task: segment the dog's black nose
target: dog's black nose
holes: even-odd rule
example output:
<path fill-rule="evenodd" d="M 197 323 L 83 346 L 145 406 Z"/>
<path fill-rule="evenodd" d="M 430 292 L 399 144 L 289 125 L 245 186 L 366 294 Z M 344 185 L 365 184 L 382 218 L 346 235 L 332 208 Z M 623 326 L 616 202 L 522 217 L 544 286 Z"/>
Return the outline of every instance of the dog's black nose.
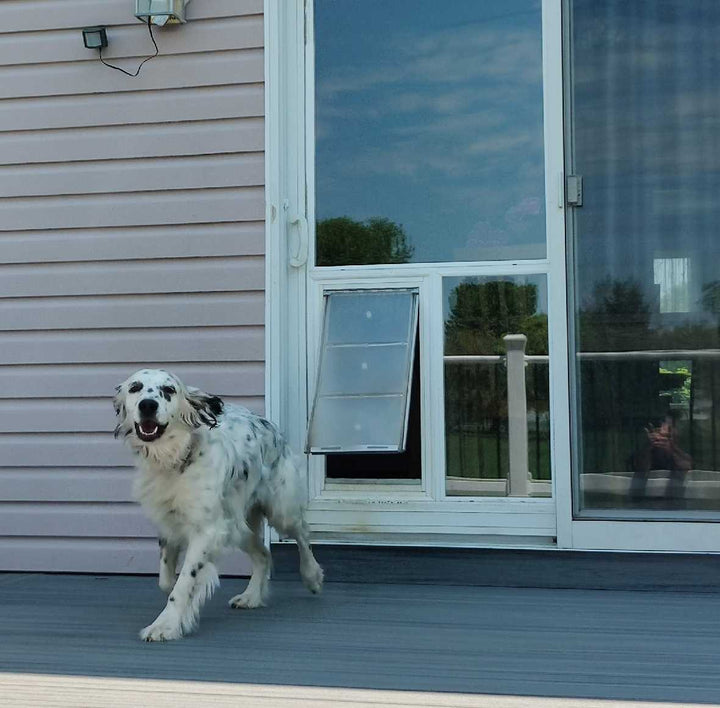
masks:
<path fill-rule="evenodd" d="M 138 407 L 140 413 L 144 416 L 153 416 L 157 412 L 158 408 L 158 402 L 153 399 L 144 399 L 139 402 Z"/>

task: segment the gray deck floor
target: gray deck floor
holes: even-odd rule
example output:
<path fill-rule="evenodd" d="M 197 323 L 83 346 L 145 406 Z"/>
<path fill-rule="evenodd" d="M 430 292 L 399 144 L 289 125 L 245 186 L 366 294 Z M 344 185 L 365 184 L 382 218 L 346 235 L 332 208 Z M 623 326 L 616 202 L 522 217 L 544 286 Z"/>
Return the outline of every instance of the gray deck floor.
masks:
<path fill-rule="evenodd" d="M 310 596 L 297 581 L 274 581 L 270 606 L 254 611 L 231 611 L 224 602 L 246 584 L 242 579 L 224 579 L 221 589 L 205 609 L 199 631 L 186 639 L 168 644 L 143 644 L 136 634 L 162 607 L 163 597 L 151 577 L 0 575 L 0 705 L 95 705 L 88 696 L 86 703 L 63 703 L 62 691 L 53 689 L 53 702 L 23 703 L 38 675 L 58 682 L 60 676 L 150 679 L 164 681 L 165 693 L 181 692 L 179 682 L 208 682 L 268 688 L 256 705 L 321 705 L 321 694 L 289 687 L 342 688 L 421 692 L 417 694 L 328 693 L 322 705 L 412 705 L 575 706 L 596 705 L 596 701 L 564 701 L 560 698 L 665 701 L 685 706 L 697 703 L 720 704 L 720 594 L 705 593 L 574 590 L 383 584 L 328 583 L 322 596 Z M 108 702 L 111 690 L 96 705 L 135 705 L 131 702 Z M 376 696 L 367 703 L 352 703 L 352 696 Z M 462 696 L 437 698 L 437 691 L 468 695 Z M 138 700 L 137 705 L 162 705 L 166 703 Z M 222 705 L 219 689 L 214 705 Z"/>

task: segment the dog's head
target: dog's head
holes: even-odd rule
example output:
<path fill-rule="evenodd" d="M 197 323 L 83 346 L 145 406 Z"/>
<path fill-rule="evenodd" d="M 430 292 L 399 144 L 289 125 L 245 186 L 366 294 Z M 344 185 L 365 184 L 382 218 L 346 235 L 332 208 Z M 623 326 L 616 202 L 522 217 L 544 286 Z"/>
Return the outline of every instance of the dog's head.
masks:
<path fill-rule="evenodd" d="M 142 369 L 136 372 L 116 388 L 114 403 L 115 410 L 118 421 L 115 431 L 115 437 L 133 435 L 140 443 L 150 444 L 161 438 L 168 429 L 179 427 L 187 429 L 195 429 L 201 426 L 215 427 L 223 410 L 223 401 L 218 397 L 184 385 L 176 376 L 163 370 Z"/>

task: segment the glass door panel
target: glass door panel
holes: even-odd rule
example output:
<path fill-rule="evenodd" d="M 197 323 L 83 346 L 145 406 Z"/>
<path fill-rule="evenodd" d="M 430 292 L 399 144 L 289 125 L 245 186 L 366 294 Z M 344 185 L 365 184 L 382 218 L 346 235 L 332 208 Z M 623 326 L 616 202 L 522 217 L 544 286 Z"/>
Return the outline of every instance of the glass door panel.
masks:
<path fill-rule="evenodd" d="M 315 73 L 315 166 L 316 266 L 330 266 L 545 258 L 545 213 L 541 4 L 535 0 L 478 1 L 462 0 L 439 4 L 437 0 L 364 0 L 356 2 L 314 1 Z"/>
<path fill-rule="evenodd" d="M 444 331 L 446 490 L 447 496 L 486 496 L 551 497 L 547 289 L 545 275 L 444 278 Z"/>
<path fill-rule="evenodd" d="M 720 66 L 717 39 L 720 29 L 720 3 L 699 0 L 569 1 L 570 78 L 569 95 L 573 172 L 583 177 L 583 206 L 575 208 L 568 242 L 572 256 L 569 279 L 573 284 L 571 330 L 574 364 L 574 473 L 575 513 L 583 517 L 716 518 L 720 508 L 720 240 L 717 229 L 720 222 L 720 92 L 716 89 Z"/>
<path fill-rule="evenodd" d="M 312 93 L 306 102 L 313 121 L 308 151 L 308 214 L 312 255 L 307 271 L 311 332 L 319 335 L 318 294 L 332 290 L 418 288 L 418 318 L 404 452 L 388 454 L 348 446 L 311 458 L 312 522 L 351 533 L 418 533 L 447 541 L 484 537 L 540 538 L 551 543 L 557 530 L 550 469 L 550 450 L 547 274 L 552 269 L 546 233 L 562 238 L 563 210 L 545 192 L 562 169 L 560 13 L 556 0 L 455 0 L 440 7 L 436 0 L 365 0 L 354 2 L 308 1 L 308 56 L 312 56 Z M 376 372 L 376 360 L 349 350 L 326 356 L 329 373 L 341 379 L 360 365 Z M 361 418 L 370 418 L 387 434 L 388 427 L 373 410 L 345 420 L 333 409 L 318 427 L 355 427 Z M 323 354 L 310 341 L 307 356 L 315 367 Z M 350 395 L 364 396 L 362 373 Z M 384 374 L 393 374 L 392 360 L 386 357 Z"/>

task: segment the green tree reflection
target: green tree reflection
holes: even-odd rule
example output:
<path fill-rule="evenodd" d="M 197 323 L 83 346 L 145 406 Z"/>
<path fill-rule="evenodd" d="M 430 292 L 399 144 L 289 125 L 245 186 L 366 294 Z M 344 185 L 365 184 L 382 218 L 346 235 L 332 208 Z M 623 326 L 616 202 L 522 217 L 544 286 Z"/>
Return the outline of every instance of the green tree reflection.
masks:
<path fill-rule="evenodd" d="M 318 221 L 316 226 L 317 266 L 352 265 L 389 264 L 407 263 L 412 257 L 414 250 L 402 226 L 384 217 L 372 217 L 364 221 L 359 221 L 343 216 Z"/>
<path fill-rule="evenodd" d="M 644 297 L 642 288 L 638 282 L 631 280 L 621 280 L 606 278 L 596 283 L 590 300 L 579 312 L 580 337 L 581 351 L 624 351 L 646 346 L 650 336 L 650 307 Z"/>
<path fill-rule="evenodd" d="M 713 281 L 704 285 L 702 289 L 702 304 L 704 309 L 709 312 L 715 314 L 720 315 L 720 281 Z"/>
<path fill-rule="evenodd" d="M 502 337 L 507 334 L 525 334 L 528 338 L 526 349 L 527 354 L 548 354 L 547 314 L 537 312 L 538 293 L 536 284 L 519 285 L 511 281 L 497 280 L 482 282 L 468 280 L 455 287 L 450 295 L 450 312 L 445 327 L 445 352 L 449 355 L 476 354 L 505 354 L 505 347 Z"/>

